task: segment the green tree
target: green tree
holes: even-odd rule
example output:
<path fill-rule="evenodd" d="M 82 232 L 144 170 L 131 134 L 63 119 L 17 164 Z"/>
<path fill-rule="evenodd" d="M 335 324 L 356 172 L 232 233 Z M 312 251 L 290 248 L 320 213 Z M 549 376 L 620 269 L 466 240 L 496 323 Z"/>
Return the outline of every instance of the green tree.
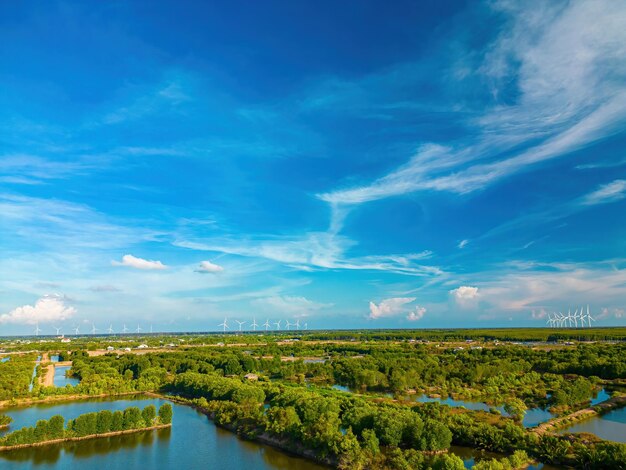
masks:
<path fill-rule="evenodd" d="M 142 416 L 146 427 L 152 426 L 156 417 L 156 410 L 155 406 L 151 404 L 145 407 L 142 412 Z"/>
<path fill-rule="evenodd" d="M 169 424 L 172 422 L 172 418 L 173 412 L 171 404 L 167 403 L 164 403 L 159 409 L 158 414 L 160 423 L 163 424 Z"/>
<path fill-rule="evenodd" d="M 112 416 L 112 420 L 110 428 L 113 432 L 119 431 L 123 430 L 123 415 L 122 411 L 115 411 Z"/>
<path fill-rule="evenodd" d="M 48 432 L 50 439 L 59 439 L 64 437 L 64 431 L 65 419 L 60 415 L 53 415 L 48 422 Z"/>
<path fill-rule="evenodd" d="M 96 426 L 96 430 L 97 434 L 102 434 L 110 432 L 113 429 L 111 429 L 113 417 L 113 413 L 108 410 L 100 410 L 97 415 Z"/>

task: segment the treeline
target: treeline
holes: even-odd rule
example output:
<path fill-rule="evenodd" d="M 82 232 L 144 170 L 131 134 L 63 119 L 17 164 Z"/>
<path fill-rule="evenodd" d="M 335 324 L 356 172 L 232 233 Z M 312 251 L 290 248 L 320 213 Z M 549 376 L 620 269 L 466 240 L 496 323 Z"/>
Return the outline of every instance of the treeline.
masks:
<path fill-rule="evenodd" d="M 322 461 L 344 468 L 398 468 L 463 468 L 463 462 L 457 457 L 438 453 L 447 451 L 452 441 L 453 433 L 442 421 L 442 414 L 447 414 L 446 408 L 438 405 L 411 408 L 395 404 L 372 402 L 364 399 L 333 394 L 325 395 L 299 387 L 288 387 L 265 384 L 247 385 L 237 379 L 187 372 L 177 376 L 169 390 L 185 397 L 194 399 L 195 404 L 210 413 L 218 424 L 228 427 L 254 440 L 259 435 L 267 436 L 294 451 L 309 450 Z M 261 401 L 265 397 L 267 404 Z"/>
<path fill-rule="evenodd" d="M 137 407 L 130 407 L 122 411 L 113 412 L 106 410 L 81 415 L 74 419 L 68 421 L 66 426 L 64 416 L 56 415 L 47 420 L 39 420 L 34 427 L 25 427 L 0 437 L 0 446 L 10 446 L 32 444 L 61 439 L 71 439 L 117 432 L 142 429 L 161 424 L 170 424 L 172 419 L 172 407 L 168 402 L 159 407 L 158 414 L 154 405 L 149 405 L 142 410 Z"/>
<path fill-rule="evenodd" d="M 27 396 L 29 393 L 29 388 L 35 365 L 36 354 L 25 354 L 23 355 L 12 355 L 10 360 L 4 362 L 0 362 L 0 400 L 6 400 L 19 397 Z"/>

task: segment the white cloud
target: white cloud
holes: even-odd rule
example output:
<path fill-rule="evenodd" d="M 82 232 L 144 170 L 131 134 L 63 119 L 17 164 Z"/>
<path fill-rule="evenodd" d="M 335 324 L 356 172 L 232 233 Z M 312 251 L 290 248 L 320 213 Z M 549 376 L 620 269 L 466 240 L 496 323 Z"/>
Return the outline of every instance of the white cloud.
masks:
<path fill-rule="evenodd" d="M 17 308 L 6 314 L 0 315 L 0 323 L 28 324 L 33 325 L 39 323 L 53 322 L 66 320 L 72 317 L 76 312 L 76 308 L 65 305 L 63 297 L 56 295 L 47 295 L 37 300 L 34 306 L 26 305 Z"/>
<path fill-rule="evenodd" d="M 452 297 L 458 306 L 464 308 L 472 308 L 476 306 L 480 295 L 478 287 L 466 286 L 461 286 L 457 288 L 450 290 L 449 293 Z"/>
<path fill-rule="evenodd" d="M 222 266 L 215 264 L 210 261 L 206 260 L 207 261 L 202 261 L 196 270 L 197 272 L 206 273 L 214 273 L 221 272 L 225 269 Z"/>
<path fill-rule="evenodd" d="M 383 271 L 415 276 L 436 276 L 444 274 L 439 267 L 420 264 L 416 262 L 428 258 L 433 254 L 428 250 L 417 253 L 365 256 L 348 258 L 344 253 L 356 243 L 346 237 L 334 233 L 318 232 L 310 232 L 302 236 L 286 237 L 270 237 L 244 240 L 222 239 L 204 241 L 176 240 L 173 245 L 196 250 L 209 251 L 243 256 L 263 258 L 287 265 L 300 270 L 309 271 L 316 269 L 338 269 Z"/>
<path fill-rule="evenodd" d="M 623 58 L 626 54 L 626 5 L 609 1 L 561 3 L 554 2 L 533 3 L 493 2 L 507 20 L 500 35 L 484 54 L 481 77 L 492 84 L 494 103 L 482 116 L 466 123 L 476 131 L 471 140 L 450 146 L 433 143 L 423 144 L 406 164 L 372 182 L 355 187 L 319 194 L 319 198 L 336 206 L 340 204 L 351 205 L 417 191 L 431 190 L 452 192 L 461 194 L 481 189 L 491 183 L 544 161 L 562 156 L 622 131 L 626 115 L 626 93 L 624 87 L 626 68 Z M 515 102 L 502 104 L 498 97 L 511 91 L 511 84 L 517 85 Z"/>
<path fill-rule="evenodd" d="M 615 202 L 625 198 L 626 196 L 626 180 L 619 179 L 601 186 L 599 189 L 588 194 L 582 198 L 582 205 L 593 205 L 605 203 Z"/>
<path fill-rule="evenodd" d="M 316 302 L 301 296 L 273 296 L 253 300 L 251 304 L 266 313 L 274 314 L 278 313 L 298 318 L 309 316 L 311 312 L 327 308 L 332 306 L 332 304 L 328 304 Z"/>
<path fill-rule="evenodd" d="M 121 262 L 116 261 L 112 261 L 111 264 L 115 266 L 125 266 L 143 270 L 161 270 L 166 269 L 166 266 L 159 261 L 155 261 L 142 259 L 129 254 L 123 256 Z"/>
<path fill-rule="evenodd" d="M 462 240 L 458 243 L 457 247 L 460 249 L 464 248 L 469 242 L 469 240 L 465 239 L 463 240 Z"/>
<path fill-rule="evenodd" d="M 412 321 L 416 321 L 422 319 L 426 312 L 427 311 L 425 307 L 420 306 L 416 306 L 416 308 L 408 314 L 407 319 L 407 320 Z"/>
<path fill-rule="evenodd" d="M 408 297 L 404 298 L 390 298 L 381 301 L 378 305 L 371 301 L 370 300 L 369 307 L 370 312 L 369 317 L 371 319 L 376 319 L 398 315 L 406 311 L 405 305 L 415 301 L 415 297 Z"/>

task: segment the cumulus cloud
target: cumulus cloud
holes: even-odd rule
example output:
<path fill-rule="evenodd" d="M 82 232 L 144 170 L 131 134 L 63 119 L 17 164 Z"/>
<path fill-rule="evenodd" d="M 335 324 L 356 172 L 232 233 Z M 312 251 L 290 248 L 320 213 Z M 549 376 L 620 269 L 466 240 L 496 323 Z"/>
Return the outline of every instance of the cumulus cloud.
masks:
<path fill-rule="evenodd" d="M 222 266 L 215 264 L 210 261 L 206 260 L 208 261 L 203 261 L 201 262 L 196 270 L 196 272 L 205 273 L 214 273 L 221 272 L 225 269 Z"/>
<path fill-rule="evenodd" d="M 0 315 L 0 324 L 4 323 L 27 324 L 33 325 L 39 323 L 62 321 L 71 318 L 76 312 L 76 308 L 65 305 L 64 298 L 56 294 L 54 295 L 47 295 L 37 300 L 34 306 L 30 305 L 25 305 L 17 308 L 6 314 Z"/>
<path fill-rule="evenodd" d="M 458 243 L 457 247 L 460 249 L 464 248 L 469 242 L 469 240 L 465 239 L 463 240 L 462 240 Z"/>
<path fill-rule="evenodd" d="M 370 310 L 369 319 L 376 319 L 394 316 L 405 312 L 405 305 L 417 300 L 413 297 L 407 297 L 405 298 L 391 298 L 382 300 L 378 305 L 370 300 L 369 307 Z"/>
<path fill-rule="evenodd" d="M 467 308 L 475 306 L 479 296 L 479 291 L 477 287 L 467 286 L 461 286 L 457 288 L 450 290 L 449 293 L 459 307 Z"/>
<path fill-rule="evenodd" d="M 410 312 L 407 316 L 407 320 L 411 321 L 415 321 L 420 320 L 424 316 L 426 312 L 426 308 L 418 305 L 419 306 L 416 306 L 414 310 Z"/>
<path fill-rule="evenodd" d="M 115 266 L 125 266 L 143 270 L 162 270 L 167 268 L 161 261 L 155 261 L 139 258 L 129 254 L 123 256 L 121 262 L 117 261 L 112 261 L 111 264 Z"/>

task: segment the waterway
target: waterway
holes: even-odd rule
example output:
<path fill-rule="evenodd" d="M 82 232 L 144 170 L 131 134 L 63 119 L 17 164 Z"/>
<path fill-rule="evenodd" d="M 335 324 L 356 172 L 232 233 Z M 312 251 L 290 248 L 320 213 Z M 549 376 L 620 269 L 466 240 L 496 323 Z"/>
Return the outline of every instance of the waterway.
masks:
<path fill-rule="evenodd" d="M 266 470 L 320 470 L 326 468 L 300 458 L 290 456 L 270 447 L 242 440 L 232 433 L 216 427 L 206 416 L 187 406 L 172 404 L 174 409 L 173 428 L 76 442 L 72 442 L 0 453 L 0 468 L 4 470 L 26 470 L 30 469 L 45 470 L 70 470 L 78 468 L 93 470 L 143 470 L 213 468 L 223 470 L 253 469 Z M 11 430 L 34 425 L 38 419 L 48 419 L 57 413 L 70 420 L 81 414 L 106 409 L 113 411 L 135 406 L 142 408 L 152 403 L 158 408 L 165 400 L 146 398 L 129 399 L 120 400 L 104 400 L 92 399 L 65 403 L 33 405 L 27 408 L 8 408 L 2 411 L 13 418 Z"/>
<path fill-rule="evenodd" d="M 582 421 L 560 431 L 560 433 L 591 433 L 603 439 L 617 442 L 626 443 L 626 408 L 623 408 L 611 411 L 604 415 L 598 416 Z"/>

